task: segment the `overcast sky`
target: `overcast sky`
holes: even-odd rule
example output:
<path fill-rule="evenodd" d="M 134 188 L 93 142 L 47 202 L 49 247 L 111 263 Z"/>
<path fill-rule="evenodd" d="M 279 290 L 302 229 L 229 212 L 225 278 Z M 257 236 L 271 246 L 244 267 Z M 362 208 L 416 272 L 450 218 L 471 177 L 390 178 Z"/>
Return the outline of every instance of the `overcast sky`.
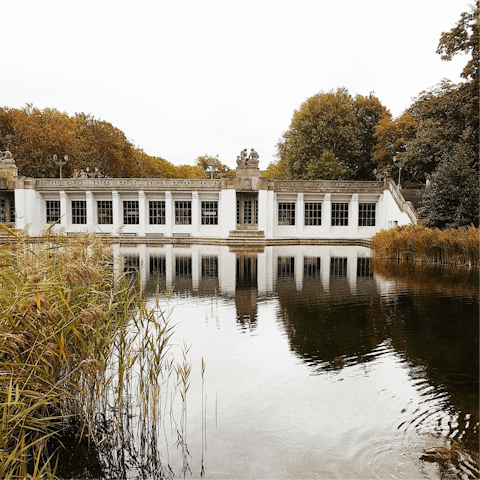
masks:
<path fill-rule="evenodd" d="M 420 92 L 447 78 L 457 83 L 467 57 L 444 63 L 435 52 L 441 33 L 454 27 L 473 0 L 220 0 L 138 0 L 134 1 L 76 0 L 0 0 L 2 52 L 0 84 L 0 106 L 20 108 L 30 103 L 39 108 L 54 108 L 72 115 L 76 112 L 88 113 L 121 129 L 132 142 L 150 155 L 162 157 L 175 164 L 192 164 L 199 155 L 218 155 L 223 163 L 235 168 L 235 159 L 243 148 L 255 148 L 260 156 L 260 168 L 265 169 L 274 158 L 277 142 L 289 125 L 294 111 L 309 97 L 319 92 L 346 86 L 351 95 L 374 93 L 395 117 L 400 115 Z"/>

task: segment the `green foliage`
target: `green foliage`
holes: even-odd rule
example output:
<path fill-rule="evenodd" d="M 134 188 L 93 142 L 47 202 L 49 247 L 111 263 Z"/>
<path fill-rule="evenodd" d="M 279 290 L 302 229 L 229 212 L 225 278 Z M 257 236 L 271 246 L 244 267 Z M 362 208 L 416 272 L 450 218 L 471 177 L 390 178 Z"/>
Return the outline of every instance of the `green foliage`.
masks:
<path fill-rule="evenodd" d="M 285 161 L 281 159 L 276 159 L 278 160 L 272 162 L 268 165 L 267 170 L 261 172 L 261 177 L 269 178 L 275 180 L 284 180 L 289 178 Z"/>
<path fill-rule="evenodd" d="M 332 152 L 324 151 L 323 152 L 318 162 L 310 162 L 304 177 L 306 179 L 312 179 L 341 180 L 347 178 L 350 171 L 340 163 L 337 160 Z"/>
<path fill-rule="evenodd" d="M 227 165 L 224 164 L 219 160 L 218 155 L 214 157 L 207 155 L 199 156 L 195 161 L 195 165 L 203 170 L 207 176 L 207 178 L 222 178 L 231 177 L 235 176 L 235 170 L 230 169 Z"/>
<path fill-rule="evenodd" d="M 431 176 L 423 198 L 423 203 L 420 213 L 424 218 L 427 225 L 432 227 L 447 228 L 453 228 L 471 225 L 479 226 L 479 199 L 480 191 L 478 177 L 478 160 L 469 144 L 465 142 L 457 146 L 453 154 L 444 154 L 441 158 L 440 164 Z"/>
<path fill-rule="evenodd" d="M 354 100 L 344 87 L 327 93 L 322 92 L 307 99 L 294 114 L 289 128 L 283 135 L 282 139 L 277 145 L 277 157 L 285 164 L 288 177 L 292 179 L 301 179 L 312 178 L 312 175 L 328 172 L 335 175 L 338 168 L 332 168 L 331 156 L 324 156 L 324 152 L 331 153 L 347 178 L 360 180 L 373 178 L 371 158 L 372 150 L 375 143 L 374 135 L 374 127 L 387 111 L 374 96 L 365 97 L 357 96 Z M 330 162 L 326 168 L 316 165 L 326 159 Z"/>
<path fill-rule="evenodd" d="M 479 52 L 480 32 L 479 27 L 480 5 L 480 0 L 476 0 L 471 11 L 462 13 L 459 21 L 456 26 L 448 32 L 442 32 L 437 51 L 441 56 L 442 60 L 449 61 L 457 54 L 466 54 L 471 53 L 472 57 L 468 62 L 461 74 L 462 78 L 468 79 L 475 82 L 478 86 L 479 72 Z"/>

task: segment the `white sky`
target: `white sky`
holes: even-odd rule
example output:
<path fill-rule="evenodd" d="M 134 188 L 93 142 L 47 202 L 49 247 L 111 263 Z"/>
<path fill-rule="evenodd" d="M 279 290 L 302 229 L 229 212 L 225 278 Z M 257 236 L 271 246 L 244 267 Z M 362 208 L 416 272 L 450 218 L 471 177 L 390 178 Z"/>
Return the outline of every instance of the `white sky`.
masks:
<path fill-rule="evenodd" d="M 2 45 L 0 85 L 0 106 L 20 108 L 30 103 L 39 108 L 51 107 L 72 115 L 76 112 L 88 113 L 121 129 L 132 142 L 150 155 L 160 156 L 175 164 L 192 164 L 200 154 L 218 155 L 223 163 L 235 168 L 236 157 L 243 148 L 255 148 L 260 156 L 260 168 L 264 170 L 274 158 L 277 142 L 290 123 L 293 111 L 314 94 L 344 86 L 353 95 L 374 93 L 396 117 L 411 104 L 411 99 L 446 77 L 456 83 L 467 59 L 463 56 L 446 63 L 435 53 L 441 33 L 454 27 L 463 11 L 469 11 L 473 0 L 171 0 L 93 0 L 0 0 Z"/>

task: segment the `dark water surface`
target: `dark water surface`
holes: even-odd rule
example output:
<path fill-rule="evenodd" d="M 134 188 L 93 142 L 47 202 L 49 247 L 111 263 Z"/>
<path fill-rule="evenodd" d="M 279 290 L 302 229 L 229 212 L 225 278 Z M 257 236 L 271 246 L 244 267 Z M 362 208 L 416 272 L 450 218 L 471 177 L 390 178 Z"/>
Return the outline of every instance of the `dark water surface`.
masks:
<path fill-rule="evenodd" d="M 190 249 L 146 249 L 137 259 L 135 249 L 123 251 L 126 265 L 144 265 L 142 279 L 147 291 L 154 291 L 157 279 L 164 288 L 176 287 L 166 306 L 176 327 L 172 340 L 179 352 L 185 342 L 191 347 L 188 356 L 192 369 L 187 397 L 187 456 L 192 478 L 302 478 L 347 479 L 393 478 L 408 479 L 478 478 L 479 379 L 479 289 L 477 272 L 386 262 L 374 263 L 369 250 L 359 247 L 269 247 L 252 252 L 234 252 L 225 247 Z M 172 445 L 159 448 L 163 459 L 181 477 L 181 451 Z M 206 367 L 203 379 L 201 374 L 202 358 Z"/>

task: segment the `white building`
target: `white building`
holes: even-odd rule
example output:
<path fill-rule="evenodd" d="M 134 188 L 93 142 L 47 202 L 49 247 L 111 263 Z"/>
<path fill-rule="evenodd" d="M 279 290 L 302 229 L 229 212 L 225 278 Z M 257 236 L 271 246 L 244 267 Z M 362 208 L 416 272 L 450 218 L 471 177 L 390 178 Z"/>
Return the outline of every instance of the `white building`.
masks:
<path fill-rule="evenodd" d="M 89 178 L 36 179 L 17 176 L 15 165 L 0 167 L 0 213 L 0 222 L 15 221 L 15 228 L 24 229 L 32 236 L 36 236 L 50 224 L 55 223 L 67 233 L 89 231 L 121 238 L 131 237 L 154 238 L 164 241 L 178 237 L 187 237 L 197 240 L 223 242 L 253 241 L 261 243 L 276 241 L 304 241 L 318 242 L 337 239 L 368 239 L 380 230 L 417 222 L 417 215 L 410 202 L 406 202 L 392 180 L 379 181 L 276 181 L 261 177 L 258 167 L 238 166 L 236 177 L 220 179 L 122 179 Z"/>

